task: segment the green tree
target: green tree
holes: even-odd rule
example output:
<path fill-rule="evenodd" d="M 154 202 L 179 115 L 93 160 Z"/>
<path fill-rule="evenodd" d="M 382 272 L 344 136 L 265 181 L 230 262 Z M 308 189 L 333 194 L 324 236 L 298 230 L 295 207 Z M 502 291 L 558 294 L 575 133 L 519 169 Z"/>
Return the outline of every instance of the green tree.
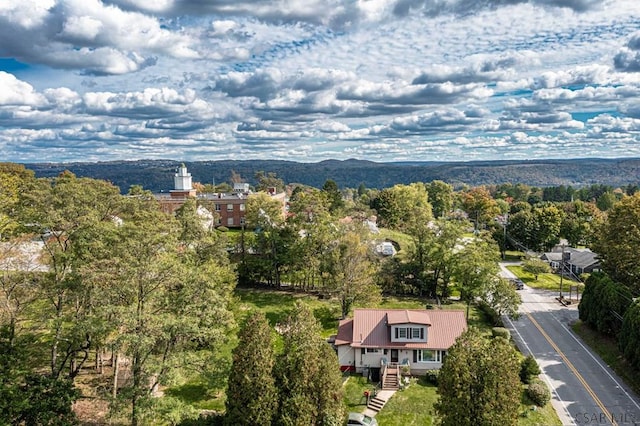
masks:
<path fill-rule="evenodd" d="M 20 196 L 34 181 L 34 175 L 32 171 L 24 168 L 24 166 L 11 163 L 0 163 L 0 241 L 5 240 L 13 236 L 18 232 L 20 225 L 18 218 L 18 211 Z"/>
<path fill-rule="evenodd" d="M 320 336 L 320 327 L 311 310 L 305 305 L 298 303 L 283 326 L 283 350 L 276 362 L 276 382 L 279 392 L 279 408 L 276 424 L 284 426 L 303 425 L 316 425 L 337 426 L 343 424 L 345 415 L 342 394 L 341 377 L 338 366 L 337 355 Z"/>
<path fill-rule="evenodd" d="M 606 221 L 598 228 L 596 241 L 594 242 L 593 249 L 600 257 L 603 269 L 614 281 L 619 282 L 626 286 L 635 294 L 640 293 L 640 283 L 637 278 L 640 274 L 640 253 L 637 249 L 640 245 L 640 228 L 638 224 L 640 220 L 640 192 L 631 196 L 623 197 L 608 213 Z"/>
<path fill-rule="evenodd" d="M 613 281 L 603 272 L 593 272 L 585 282 L 585 288 L 579 304 L 579 313 L 580 319 L 593 328 L 604 334 L 615 336 L 619 333 L 622 325 L 621 319 L 625 314 L 632 302 L 633 296 L 629 289 L 620 284 Z"/>
<path fill-rule="evenodd" d="M 621 330 L 618 339 L 618 345 L 625 358 L 636 370 L 640 370 L 640 302 L 635 302 L 627 310 L 624 316 Z"/>
<path fill-rule="evenodd" d="M 369 304 L 377 302 L 380 297 L 380 290 L 374 281 L 375 273 L 374 265 L 369 258 L 369 245 L 361 240 L 359 233 L 352 231 L 346 231 L 336 242 L 335 246 L 324 255 L 323 280 L 326 289 L 340 301 L 342 319 L 346 317 L 354 304 Z"/>
<path fill-rule="evenodd" d="M 256 189 L 258 191 L 267 191 L 271 188 L 275 188 L 278 193 L 283 192 L 285 188 L 284 181 L 277 177 L 276 173 L 272 172 L 265 173 L 264 171 L 257 171 L 254 176 L 257 182 Z"/>
<path fill-rule="evenodd" d="M 563 212 L 554 205 L 547 206 L 533 208 L 534 225 L 532 246 L 536 249 L 548 250 L 559 242 L 560 229 L 562 224 Z"/>
<path fill-rule="evenodd" d="M 533 355 L 529 355 L 523 359 L 520 366 L 520 371 L 519 376 L 522 383 L 527 384 L 531 383 L 541 372 L 538 364 Z"/>
<path fill-rule="evenodd" d="M 594 238 L 594 230 L 604 221 L 604 214 L 592 203 L 587 203 L 580 200 L 568 203 L 565 203 L 562 207 L 564 213 L 560 231 L 561 235 L 566 238 L 570 246 L 586 245 L 590 245 Z"/>
<path fill-rule="evenodd" d="M 275 361 L 275 357 L 272 333 L 266 318 L 262 312 L 257 311 L 250 314 L 238 335 L 239 341 L 232 354 L 233 362 L 228 382 L 226 404 L 225 425 L 271 425 L 277 410 L 278 401 L 273 369 Z"/>
<path fill-rule="evenodd" d="M 428 193 L 428 199 L 432 207 L 434 217 L 437 218 L 446 217 L 453 208 L 454 195 L 453 186 L 440 180 L 435 180 L 425 185 Z"/>
<path fill-rule="evenodd" d="M 321 267 L 323 259 L 339 236 L 339 232 L 329 211 L 328 201 L 325 193 L 313 188 L 299 189 L 290 202 L 289 215 L 286 224 L 292 234 L 299 237 L 293 239 L 291 252 L 296 254 L 289 257 L 289 275 L 293 285 L 298 286 L 304 290 L 310 290 L 321 283 Z"/>
<path fill-rule="evenodd" d="M 38 179 L 21 195 L 20 206 L 21 219 L 28 224 L 30 230 L 43 242 L 44 259 L 48 267 L 41 281 L 41 292 L 49 304 L 42 314 L 49 328 L 50 354 L 50 368 L 52 377 L 57 378 L 66 370 L 72 378 L 77 375 L 95 342 L 95 334 L 99 333 L 92 309 L 92 302 L 95 298 L 93 286 L 83 285 L 82 277 L 79 272 L 87 261 L 88 248 L 95 245 L 104 231 L 117 226 L 116 220 L 122 205 L 118 188 L 104 181 L 77 177 L 68 171 L 53 179 Z"/>
<path fill-rule="evenodd" d="M 533 246 L 535 243 L 532 238 L 534 226 L 534 217 L 532 211 L 530 210 L 523 209 L 509 216 L 509 219 L 507 225 L 507 233 L 511 240 L 511 242 L 516 244 L 518 249 L 526 249 Z"/>
<path fill-rule="evenodd" d="M 371 200 L 371 208 L 376 211 L 378 218 L 378 223 L 380 226 L 392 229 L 397 229 L 401 222 L 401 212 L 402 206 L 398 199 L 398 194 L 391 188 L 386 188 L 378 192 L 376 197 Z"/>
<path fill-rule="evenodd" d="M 601 195 L 597 198 L 596 205 L 601 211 L 605 212 L 609 210 L 614 206 L 618 199 L 614 193 L 609 190 Z"/>
<path fill-rule="evenodd" d="M 73 425 L 78 423 L 76 416 L 72 408 L 75 401 L 80 397 L 80 393 L 71 380 L 63 378 L 54 378 L 49 375 L 28 374 L 21 385 L 14 390 L 19 395 L 14 395 L 8 410 L 0 413 L 0 421 L 12 424 L 59 426 Z M 20 400 L 16 402 L 16 396 Z M 4 404 L 0 403 L 0 407 Z"/>
<path fill-rule="evenodd" d="M 485 187 L 476 187 L 461 193 L 460 196 L 462 208 L 468 215 L 469 219 L 473 222 L 476 230 L 481 229 L 488 223 L 494 220 L 500 213 L 500 209 L 497 203 L 492 197 L 490 191 Z"/>
<path fill-rule="evenodd" d="M 471 328 L 460 336 L 449 350 L 438 378 L 438 387 L 439 399 L 435 406 L 443 426 L 453 426 L 516 425 L 518 421 L 518 412 L 520 404 L 521 386 L 518 374 L 520 365 L 516 351 L 506 339 L 500 338 L 488 339 L 475 329 Z"/>
<path fill-rule="evenodd" d="M 518 309 L 521 303 L 521 299 L 514 286 L 506 279 L 496 277 L 495 279 L 489 281 L 486 286 L 480 297 L 483 303 L 495 313 L 494 323 L 498 325 L 502 323 L 501 317 L 504 315 L 514 318 L 518 316 Z"/>
<path fill-rule="evenodd" d="M 487 287 L 494 281 L 499 269 L 498 266 L 499 253 L 495 244 L 489 242 L 482 238 L 477 237 L 469 240 L 460 247 L 455 255 L 455 265 L 452 272 L 453 277 L 461 293 L 461 299 L 467 304 L 467 319 L 469 316 L 469 309 L 471 304 L 486 293 Z"/>
<path fill-rule="evenodd" d="M 413 267 L 412 274 L 421 280 L 420 290 L 425 289 L 429 295 L 447 298 L 450 291 L 449 286 L 456 261 L 456 248 L 462 243 L 464 234 L 471 225 L 465 221 L 452 221 L 444 219 L 438 219 L 426 227 L 423 239 L 414 238 L 415 248 L 410 250 L 410 263 Z"/>
<path fill-rule="evenodd" d="M 154 389 L 164 381 L 180 360 L 178 355 L 199 348 L 215 348 L 226 340 L 226 333 L 233 321 L 227 307 L 236 277 L 224 260 L 213 259 L 205 260 L 191 253 L 192 249 L 179 241 L 180 230 L 179 223 L 172 217 L 164 214 L 143 199 L 130 198 L 122 215 L 123 223 L 110 233 L 104 233 L 102 242 L 108 255 L 96 257 L 92 266 L 102 279 L 101 289 L 102 299 L 108 301 L 99 309 L 104 318 L 111 318 L 109 325 L 115 336 L 110 343 L 119 356 L 128 358 L 130 366 L 130 380 L 124 384 L 118 397 L 129 404 L 130 422 L 134 425 L 144 422 L 150 408 L 149 400 Z"/>
<path fill-rule="evenodd" d="M 265 193 L 258 193 L 248 198 L 246 205 L 246 228 L 254 230 L 253 237 L 245 239 L 254 255 L 250 258 L 251 264 L 242 265 L 240 272 L 242 280 L 260 282 L 264 280 L 270 285 L 279 287 L 283 268 L 288 264 L 291 244 L 294 237 L 291 233 L 289 228 L 284 228 L 285 220 L 282 203 Z"/>
<path fill-rule="evenodd" d="M 339 212 L 344 206 L 344 201 L 341 193 L 338 186 L 334 180 L 328 179 L 323 185 L 322 190 L 326 195 L 329 202 L 329 209 L 332 214 Z"/>
<path fill-rule="evenodd" d="M 201 240 L 206 235 L 207 231 L 203 218 L 199 216 L 197 204 L 195 198 L 188 198 L 183 205 L 176 210 L 175 215 L 181 226 L 181 230 L 179 239 L 185 243 L 188 244 Z"/>
<path fill-rule="evenodd" d="M 536 282 L 540 274 L 549 273 L 552 271 L 548 263 L 540 259 L 535 258 L 531 258 L 523 261 L 523 270 L 533 275 L 534 275 Z"/>

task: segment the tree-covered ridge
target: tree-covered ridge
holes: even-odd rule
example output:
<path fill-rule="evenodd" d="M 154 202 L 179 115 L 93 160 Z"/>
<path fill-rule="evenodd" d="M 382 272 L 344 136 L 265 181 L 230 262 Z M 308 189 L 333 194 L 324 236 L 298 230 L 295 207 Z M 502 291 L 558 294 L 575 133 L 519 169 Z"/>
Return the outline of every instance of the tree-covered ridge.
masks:
<path fill-rule="evenodd" d="M 432 162 L 379 163 L 360 160 L 329 160 L 316 163 L 301 163 L 277 160 L 230 160 L 185 162 L 196 181 L 206 184 L 227 182 L 233 172 L 257 186 L 259 171 L 263 176 L 273 173 L 288 183 L 299 183 L 319 188 L 330 178 L 341 188 L 348 187 L 356 188 L 363 182 L 367 187 L 381 189 L 395 185 L 442 180 L 458 187 L 463 186 L 496 185 L 504 183 L 520 183 L 538 187 L 561 186 L 581 187 L 600 184 L 616 187 L 640 184 L 640 159 L 574 159 L 566 160 L 499 161 L 454 163 Z M 179 160 L 139 160 L 92 163 L 41 163 L 24 165 L 39 177 L 52 177 L 67 169 L 79 176 L 107 180 L 120 188 L 125 194 L 131 185 L 144 184 L 145 188 L 155 192 L 172 190 L 172 175 L 179 164 Z"/>

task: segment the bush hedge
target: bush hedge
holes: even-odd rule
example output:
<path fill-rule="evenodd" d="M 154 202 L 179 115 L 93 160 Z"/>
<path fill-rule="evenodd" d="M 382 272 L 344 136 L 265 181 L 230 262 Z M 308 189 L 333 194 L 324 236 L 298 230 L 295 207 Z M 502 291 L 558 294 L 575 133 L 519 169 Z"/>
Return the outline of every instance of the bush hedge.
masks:
<path fill-rule="evenodd" d="M 526 394 L 529 399 L 535 404 L 540 407 L 544 407 L 549 401 L 551 397 L 550 392 L 547 385 L 543 382 L 539 380 L 533 380 L 528 386 L 526 390 Z"/>
<path fill-rule="evenodd" d="M 503 327 L 493 327 L 492 329 L 492 333 L 493 337 L 501 337 L 510 340 L 511 336 L 510 331 L 507 329 Z"/>
<path fill-rule="evenodd" d="M 533 356 L 529 355 L 521 361 L 520 378 L 523 384 L 529 384 L 536 379 L 541 372 L 538 364 Z"/>

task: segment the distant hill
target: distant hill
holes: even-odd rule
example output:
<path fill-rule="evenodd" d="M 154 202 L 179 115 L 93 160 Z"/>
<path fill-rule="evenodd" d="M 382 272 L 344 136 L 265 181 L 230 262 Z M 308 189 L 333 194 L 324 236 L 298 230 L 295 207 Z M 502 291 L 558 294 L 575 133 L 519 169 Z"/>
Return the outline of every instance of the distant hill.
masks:
<path fill-rule="evenodd" d="M 423 181 L 442 180 L 458 187 L 464 184 L 471 186 L 506 183 L 522 183 L 539 187 L 565 185 L 579 187 L 594 184 L 604 184 L 616 187 L 631 184 L 640 184 L 640 159 L 592 159 L 460 162 L 410 162 L 382 163 L 352 159 L 343 161 L 331 160 L 314 163 L 303 163 L 275 160 L 230 160 L 185 162 L 195 181 L 206 183 L 216 183 L 229 182 L 233 170 L 251 184 L 255 183 L 254 175 L 258 171 L 273 172 L 286 183 L 300 183 L 320 188 L 327 179 L 333 179 L 341 188 L 348 187 L 356 188 L 362 183 L 368 188 L 383 188 L 395 185 Z M 140 185 L 154 192 L 167 191 L 173 188 L 173 174 L 181 162 L 172 160 L 140 160 L 130 161 L 24 164 L 27 168 L 33 170 L 38 177 L 52 177 L 67 169 L 78 176 L 108 180 L 121 188 L 126 193 L 131 185 Z"/>

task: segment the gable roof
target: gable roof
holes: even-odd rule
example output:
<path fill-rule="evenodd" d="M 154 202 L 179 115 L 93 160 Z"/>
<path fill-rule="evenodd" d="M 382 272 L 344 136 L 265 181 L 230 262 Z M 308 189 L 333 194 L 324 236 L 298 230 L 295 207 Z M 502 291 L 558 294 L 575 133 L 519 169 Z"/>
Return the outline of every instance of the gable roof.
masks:
<path fill-rule="evenodd" d="M 570 247 L 566 247 L 564 251 L 566 257 L 565 261 L 567 265 L 573 265 L 584 268 L 599 263 L 598 255 L 587 248 L 581 249 Z M 562 252 L 557 252 L 547 252 L 542 255 L 541 259 L 549 261 L 562 262 Z"/>
<path fill-rule="evenodd" d="M 409 323 L 427 325 L 432 325 L 427 311 L 421 310 L 386 310 L 388 324 L 392 325 L 399 324 L 407 324 Z"/>
<path fill-rule="evenodd" d="M 349 344 L 353 347 L 424 349 L 447 349 L 454 344 L 455 340 L 467 327 L 464 311 L 444 310 L 429 310 L 355 309 L 353 318 L 344 319 L 340 322 L 335 342 L 336 346 Z M 427 342 L 391 342 L 391 326 L 397 324 L 416 324 L 428 326 L 427 337 Z"/>
<path fill-rule="evenodd" d="M 597 254 L 587 249 L 583 250 L 577 251 L 571 253 L 571 257 L 568 259 L 567 263 L 578 267 L 584 268 L 595 264 L 599 262 L 597 258 Z"/>

